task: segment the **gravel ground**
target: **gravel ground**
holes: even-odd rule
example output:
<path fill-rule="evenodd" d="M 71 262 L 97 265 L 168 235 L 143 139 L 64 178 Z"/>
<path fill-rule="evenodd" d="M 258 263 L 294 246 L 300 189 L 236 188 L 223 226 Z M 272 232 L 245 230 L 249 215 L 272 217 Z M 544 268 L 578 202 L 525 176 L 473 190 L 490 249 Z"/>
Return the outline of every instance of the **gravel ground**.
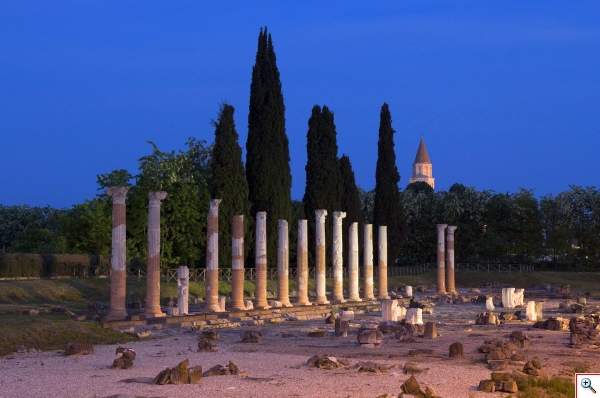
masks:
<path fill-rule="evenodd" d="M 424 321 L 433 320 L 438 323 L 439 339 L 417 338 L 415 342 L 404 342 L 386 334 L 380 348 L 361 348 L 356 341 L 356 328 L 362 323 L 378 321 L 380 313 L 358 315 L 349 338 L 335 338 L 332 325 L 326 325 L 322 319 L 298 322 L 291 322 L 242 329 L 263 332 L 264 338 L 261 344 L 240 344 L 240 329 L 221 329 L 217 353 L 196 353 L 198 333 L 182 329 L 164 329 L 155 331 L 150 339 L 126 344 L 138 353 L 133 368 L 126 370 L 110 369 L 117 345 L 98 345 L 92 355 L 64 357 L 61 352 L 39 352 L 17 353 L 0 358 L 0 397 L 214 397 L 377 397 L 383 394 L 398 395 L 401 384 L 410 377 L 402 373 L 402 367 L 406 361 L 416 362 L 428 371 L 415 376 L 423 388 L 431 386 L 441 398 L 490 397 L 476 390 L 480 380 L 489 378 L 491 372 L 476 349 L 486 340 L 495 337 L 506 339 L 512 330 L 525 330 L 531 339 L 531 346 L 522 350 L 526 359 L 538 358 L 549 375 L 561 374 L 582 363 L 588 364 L 593 372 L 600 371 L 599 352 L 591 349 L 576 350 L 567 346 L 569 333 L 532 329 L 530 323 L 517 322 L 496 326 L 474 326 L 475 313 L 485 311 L 485 305 L 463 304 L 436 306 L 433 315 L 424 315 Z M 247 376 L 214 376 L 203 378 L 199 384 L 154 386 L 146 383 L 165 368 L 174 366 L 188 358 L 191 366 L 202 365 L 204 370 L 218 364 L 227 365 L 230 360 L 236 361 L 240 370 L 246 371 Z M 365 360 L 399 367 L 381 373 L 359 373 L 354 368 L 329 370 L 307 368 L 306 361 L 315 354 L 326 354 L 348 359 L 352 365 Z M 458 341 L 464 345 L 465 357 L 461 359 L 449 359 L 447 346 Z M 306 332 L 316 327 L 328 328 L 328 335 L 324 338 L 308 338 Z M 422 348 L 435 350 L 433 355 L 410 356 L 407 351 Z M 545 314 L 552 315 L 557 311 L 558 301 L 545 303 Z M 284 332 L 293 337 L 282 337 Z"/>

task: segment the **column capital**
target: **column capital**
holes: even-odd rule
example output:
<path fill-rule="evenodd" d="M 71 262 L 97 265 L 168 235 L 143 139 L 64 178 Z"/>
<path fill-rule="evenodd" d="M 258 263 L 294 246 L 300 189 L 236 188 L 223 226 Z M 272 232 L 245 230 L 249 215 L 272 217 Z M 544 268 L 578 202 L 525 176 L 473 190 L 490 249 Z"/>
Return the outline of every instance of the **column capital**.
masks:
<path fill-rule="evenodd" d="M 327 210 L 316 210 L 315 213 L 315 219 L 316 223 L 323 223 L 325 222 L 325 218 L 327 215 Z"/>
<path fill-rule="evenodd" d="M 437 232 L 440 233 L 445 230 L 448 226 L 447 224 L 437 224 Z"/>
<path fill-rule="evenodd" d="M 447 229 L 448 234 L 453 234 L 457 228 L 457 226 L 448 226 Z"/>
<path fill-rule="evenodd" d="M 218 209 L 220 202 L 221 204 L 222 199 L 211 199 L 210 203 L 210 207 L 209 214 L 213 216 L 218 216 Z"/>
<path fill-rule="evenodd" d="M 106 194 L 111 197 L 112 197 L 113 203 L 114 204 L 125 204 L 125 199 L 129 189 L 129 187 L 123 186 L 114 186 L 107 188 L 106 193 Z"/>
<path fill-rule="evenodd" d="M 161 207 L 161 201 L 165 199 L 167 195 L 167 191 L 153 191 L 149 193 L 149 207 Z"/>
<path fill-rule="evenodd" d="M 266 221 L 267 216 L 267 212 L 257 212 L 256 214 L 256 218 L 257 220 Z"/>
<path fill-rule="evenodd" d="M 333 214 L 333 220 L 334 224 L 341 225 L 342 225 L 343 219 L 344 218 L 346 217 L 346 212 L 336 211 L 334 211 Z"/>

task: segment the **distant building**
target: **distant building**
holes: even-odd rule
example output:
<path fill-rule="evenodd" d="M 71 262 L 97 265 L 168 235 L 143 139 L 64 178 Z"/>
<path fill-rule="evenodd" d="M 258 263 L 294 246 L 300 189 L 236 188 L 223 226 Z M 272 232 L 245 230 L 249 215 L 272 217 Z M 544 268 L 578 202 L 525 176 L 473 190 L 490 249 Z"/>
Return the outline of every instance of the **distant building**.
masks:
<path fill-rule="evenodd" d="M 432 167 L 423 138 L 421 138 L 415 160 L 412 167 L 412 176 L 410 179 L 410 183 L 421 181 L 425 182 L 434 188 L 434 180 L 435 180 L 432 176 Z"/>

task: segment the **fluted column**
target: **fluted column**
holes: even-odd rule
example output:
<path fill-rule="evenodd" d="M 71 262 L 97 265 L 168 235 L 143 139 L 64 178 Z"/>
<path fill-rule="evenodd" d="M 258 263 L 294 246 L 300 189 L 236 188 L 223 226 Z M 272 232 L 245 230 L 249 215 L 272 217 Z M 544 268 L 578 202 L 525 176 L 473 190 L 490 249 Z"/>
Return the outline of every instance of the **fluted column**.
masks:
<path fill-rule="evenodd" d="M 383 300 L 389 299 L 388 291 L 387 274 L 387 255 L 388 257 L 387 248 L 387 226 L 379 226 L 378 235 L 378 255 L 379 259 L 378 264 L 378 291 L 377 298 Z"/>
<path fill-rule="evenodd" d="M 363 255 L 364 289 L 363 299 L 368 300 L 374 300 L 373 271 L 373 247 L 372 224 L 364 224 L 364 251 Z"/>
<path fill-rule="evenodd" d="M 345 302 L 343 294 L 343 241 L 342 224 L 343 220 L 346 216 L 346 212 L 334 211 L 333 214 L 333 245 L 332 249 L 333 259 L 333 279 L 332 300 L 339 303 L 341 302 Z"/>
<path fill-rule="evenodd" d="M 329 302 L 326 297 L 326 258 L 325 235 L 325 219 L 327 215 L 327 210 L 315 210 L 316 232 L 316 265 L 315 269 L 316 283 L 316 298 L 315 300 L 316 304 L 328 304 Z"/>
<path fill-rule="evenodd" d="M 349 228 L 349 251 L 348 260 L 349 258 L 348 277 L 349 281 L 348 284 L 349 293 L 348 300 L 353 301 L 361 301 L 359 294 L 359 255 L 358 232 L 358 222 L 353 222 Z"/>
<path fill-rule="evenodd" d="M 307 223 L 308 220 L 303 219 L 298 221 L 297 255 L 297 298 L 296 305 L 311 305 L 308 296 L 308 246 Z"/>
<path fill-rule="evenodd" d="M 241 310 L 245 309 L 244 296 L 244 215 L 234 215 L 233 220 L 232 249 L 232 291 L 231 296 L 232 298 L 231 309 Z"/>
<path fill-rule="evenodd" d="M 270 308 L 267 301 L 267 246 L 266 235 L 267 231 L 266 224 L 267 212 L 258 212 L 256 216 L 256 239 L 255 262 L 255 308 L 264 309 Z"/>
<path fill-rule="evenodd" d="M 289 243 L 288 222 L 285 220 L 279 220 L 278 223 L 278 301 L 282 302 L 284 307 L 291 307 L 292 305 L 289 300 Z"/>
<path fill-rule="evenodd" d="M 446 274 L 447 282 L 446 286 L 449 293 L 456 293 L 455 285 L 455 281 L 454 268 L 455 270 L 454 261 L 454 242 L 456 226 L 447 226 L 446 259 Z"/>
<path fill-rule="evenodd" d="M 440 294 L 446 294 L 445 279 L 445 231 L 447 227 L 447 224 L 437 224 L 437 231 L 438 235 L 437 246 L 437 291 Z"/>
<path fill-rule="evenodd" d="M 146 289 L 146 306 L 145 313 L 146 317 L 161 317 L 166 315 L 161 311 L 160 301 L 160 227 L 161 213 L 160 215 L 161 202 L 167 197 L 167 192 L 163 191 L 151 191 L 149 195 L 148 228 L 147 272 L 146 279 L 147 284 Z"/>
<path fill-rule="evenodd" d="M 205 309 L 216 312 L 222 312 L 223 310 L 219 304 L 219 297 L 218 293 L 219 279 L 218 233 L 218 209 L 222 199 L 212 199 L 210 202 L 210 207 L 207 218 L 207 238 L 206 261 L 206 300 Z"/>
<path fill-rule="evenodd" d="M 110 277 L 111 281 L 110 310 L 108 316 L 108 320 L 118 320 L 123 319 L 127 316 L 126 305 L 126 207 L 125 200 L 129 188 L 122 186 L 114 186 L 108 188 L 106 192 L 108 196 L 112 197 L 112 234 L 111 257 L 111 270 Z"/>

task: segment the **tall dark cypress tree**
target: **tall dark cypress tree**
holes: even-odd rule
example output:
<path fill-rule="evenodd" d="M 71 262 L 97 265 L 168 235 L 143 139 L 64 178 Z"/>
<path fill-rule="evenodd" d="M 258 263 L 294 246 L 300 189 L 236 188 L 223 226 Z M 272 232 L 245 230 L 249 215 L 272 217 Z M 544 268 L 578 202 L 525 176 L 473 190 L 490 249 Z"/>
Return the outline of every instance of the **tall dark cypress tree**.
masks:
<path fill-rule="evenodd" d="M 343 235 L 344 233 L 343 246 L 344 263 L 347 268 L 349 263 L 348 258 L 348 247 L 349 227 L 353 222 L 358 222 L 358 230 L 359 248 L 362 243 L 363 227 L 364 224 L 359 191 L 355 181 L 355 177 L 349 157 L 344 155 L 340 158 L 341 180 L 342 178 L 343 191 L 341 203 L 341 209 L 346 212 L 346 217 L 343 224 L 344 226 Z"/>
<path fill-rule="evenodd" d="M 328 212 L 326 223 L 326 242 L 332 242 L 332 223 L 333 211 L 342 211 L 341 201 L 343 190 L 339 160 L 337 156 L 338 147 L 333 113 L 325 106 L 321 109 L 318 105 L 314 105 L 308 124 L 307 144 L 306 187 L 303 199 L 305 215 L 308 220 L 309 250 L 313 253 L 315 245 L 311 242 L 315 242 L 315 210 L 324 209 Z M 331 255 L 331 250 L 326 251 Z"/>
<path fill-rule="evenodd" d="M 388 266 L 393 265 L 402 245 L 406 231 L 406 225 L 398 187 L 400 176 L 396 164 L 396 157 L 394 147 L 392 121 L 388 105 L 384 103 L 381 109 L 378 148 L 378 157 L 376 169 L 376 182 L 373 215 L 374 263 L 377 264 L 378 252 L 377 253 L 378 226 L 387 226 L 388 242 Z"/>
<path fill-rule="evenodd" d="M 251 215 L 254 219 L 257 212 L 263 211 L 267 212 L 267 250 L 269 267 L 276 267 L 278 219 L 291 220 L 291 192 L 292 178 L 290 168 L 289 146 L 285 128 L 285 109 L 281 83 L 271 36 L 265 28 L 260 30 L 255 64 L 252 73 L 248 122 L 248 135 L 246 145 L 246 174 L 249 190 L 249 198 L 251 205 Z"/>
<path fill-rule="evenodd" d="M 211 189 L 211 198 L 222 199 L 219 209 L 219 267 L 231 268 L 231 256 L 232 228 L 233 216 L 241 214 L 245 216 L 245 226 L 248 225 L 249 210 L 248 193 L 248 184 L 246 180 L 244 166 L 242 162 L 242 150 L 238 143 L 239 136 L 235 128 L 234 117 L 234 107 L 225 103 L 220 108 L 218 120 L 213 122 L 215 129 L 215 138 L 211 161 L 211 166 L 213 181 Z"/>

